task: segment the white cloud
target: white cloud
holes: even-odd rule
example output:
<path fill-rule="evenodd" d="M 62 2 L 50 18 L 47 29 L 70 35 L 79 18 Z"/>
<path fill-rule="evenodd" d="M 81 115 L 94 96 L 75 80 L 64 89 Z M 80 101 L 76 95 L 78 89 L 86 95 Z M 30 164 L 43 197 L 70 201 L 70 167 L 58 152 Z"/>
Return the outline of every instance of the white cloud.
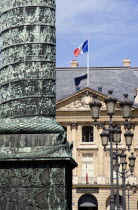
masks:
<path fill-rule="evenodd" d="M 108 37 L 116 34 L 123 35 L 129 32 L 136 31 L 138 31 L 138 5 L 133 0 L 129 1 L 125 0 L 89 0 L 58 0 L 57 3 L 57 33 L 62 34 L 70 34 L 77 33 L 84 34 L 84 36 L 92 34 L 96 35 L 102 33 L 108 34 Z M 135 21 L 135 26 L 131 23 Z"/>

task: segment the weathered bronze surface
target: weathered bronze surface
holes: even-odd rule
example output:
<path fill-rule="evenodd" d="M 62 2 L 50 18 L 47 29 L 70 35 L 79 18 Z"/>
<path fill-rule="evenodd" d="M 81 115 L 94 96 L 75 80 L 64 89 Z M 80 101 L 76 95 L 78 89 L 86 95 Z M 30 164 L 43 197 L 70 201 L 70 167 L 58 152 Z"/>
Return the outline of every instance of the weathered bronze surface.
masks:
<path fill-rule="evenodd" d="M 72 156 L 73 143 L 69 143 L 66 139 L 66 135 L 60 134 L 7 134 L 9 135 L 5 134 L 4 135 L 0 135 L 0 161 L 4 161 L 4 158 L 12 160 L 17 160 L 21 158 L 23 159 L 34 158 L 32 159 L 47 158 L 66 158 L 64 159 L 73 157 Z"/>
<path fill-rule="evenodd" d="M 55 99 L 56 95 L 55 78 L 55 68 L 56 54 L 55 45 L 56 41 L 55 28 L 55 0 L 4 0 L 0 2 L 1 13 L 0 20 L 0 32 L 2 43 L 1 47 L 0 84 L 0 118 L 12 118 L 27 117 L 42 116 L 50 118 L 55 118 Z"/>
<path fill-rule="evenodd" d="M 17 163 L 19 162 L 14 163 L 1 163 L 0 170 L 0 209 L 3 210 L 58 210 L 71 209 L 72 202 L 71 197 L 70 187 L 72 183 L 72 175 L 71 170 L 68 169 L 67 165 L 63 162 L 58 164 L 58 162 L 54 164 L 49 164 L 41 161 L 37 163 L 33 162 L 33 164 L 28 162 L 24 163 Z M 65 180 L 67 175 L 69 180 Z"/>
<path fill-rule="evenodd" d="M 55 24 L 55 0 L 2 0 L 0 3 L 0 38 L 1 42 L 0 71 L 0 210 L 72 210 L 72 169 L 77 165 L 72 158 L 72 152 L 73 144 L 67 142 L 66 135 L 63 128 L 55 122 L 56 90 L 55 82 L 56 76 L 56 52 L 55 47 L 56 43 Z"/>

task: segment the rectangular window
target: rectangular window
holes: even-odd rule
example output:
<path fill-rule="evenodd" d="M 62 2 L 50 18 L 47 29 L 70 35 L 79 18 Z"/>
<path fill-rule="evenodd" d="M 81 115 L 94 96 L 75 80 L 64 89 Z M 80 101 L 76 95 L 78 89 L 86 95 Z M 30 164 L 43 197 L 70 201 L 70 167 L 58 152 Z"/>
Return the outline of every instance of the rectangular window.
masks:
<path fill-rule="evenodd" d="M 93 142 L 94 141 L 93 134 L 93 127 L 91 126 L 83 126 L 82 129 L 82 142 Z"/>
<path fill-rule="evenodd" d="M 101 92 L 102 92 L 102 87 L 100 87 L 102 86 L 98 87 L 98 91 Z"/>
<path fill-rule="evenodd" d="M 76 89 L 76 91 L 80 91 L 80 87 L 77 86 Z"/>
<path fill-rule="evenodd" d="M 88 179 L 89 184 L 90 182 L 91 184 L 93 180 L 92 179 L 94 175 L 94 169 L 93 165 L 94 167 L 93 160 L 93 154 L 83 154 L 82 157 L 82 183 L 86 183 L 87 180 Z M 87 177 L 87 178 L 86 180 L 86 175 Z"/>

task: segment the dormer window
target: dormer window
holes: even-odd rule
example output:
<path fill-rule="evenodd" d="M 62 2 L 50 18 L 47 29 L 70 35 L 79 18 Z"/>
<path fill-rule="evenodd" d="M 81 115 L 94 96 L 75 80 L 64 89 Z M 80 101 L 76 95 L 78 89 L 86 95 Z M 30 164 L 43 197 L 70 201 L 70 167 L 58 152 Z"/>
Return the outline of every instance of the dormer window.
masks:
<path fill-rule="evenodd" d="M 76 86 L 76 91 L 80 91 L 80 87 L 78 86 Z"/>
<path fill-rule="evenodd" d="M 102 92 L 102 86 L 99 86 L 98 88 L 98 92 Z"/>

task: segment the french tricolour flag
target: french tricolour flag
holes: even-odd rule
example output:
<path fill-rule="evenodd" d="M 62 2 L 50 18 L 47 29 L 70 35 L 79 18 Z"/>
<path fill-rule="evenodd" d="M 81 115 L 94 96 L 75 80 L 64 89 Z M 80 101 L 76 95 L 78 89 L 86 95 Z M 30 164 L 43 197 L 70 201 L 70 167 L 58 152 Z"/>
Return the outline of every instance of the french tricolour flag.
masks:
<path fill-rule="evenodd" d="M 88 52 L 88 40 L 85 41 L 85 42 L 81 44 L 78 48 L 74 50 L 74 56 L 76 57 L 80 54 L 82 54 Z"/>
<path fill-rule="evenodd" d="M 86 184 L 90 183 L 89 182 L 88 178 L 88 174 L 87 163 L 86 164 Z"/>

